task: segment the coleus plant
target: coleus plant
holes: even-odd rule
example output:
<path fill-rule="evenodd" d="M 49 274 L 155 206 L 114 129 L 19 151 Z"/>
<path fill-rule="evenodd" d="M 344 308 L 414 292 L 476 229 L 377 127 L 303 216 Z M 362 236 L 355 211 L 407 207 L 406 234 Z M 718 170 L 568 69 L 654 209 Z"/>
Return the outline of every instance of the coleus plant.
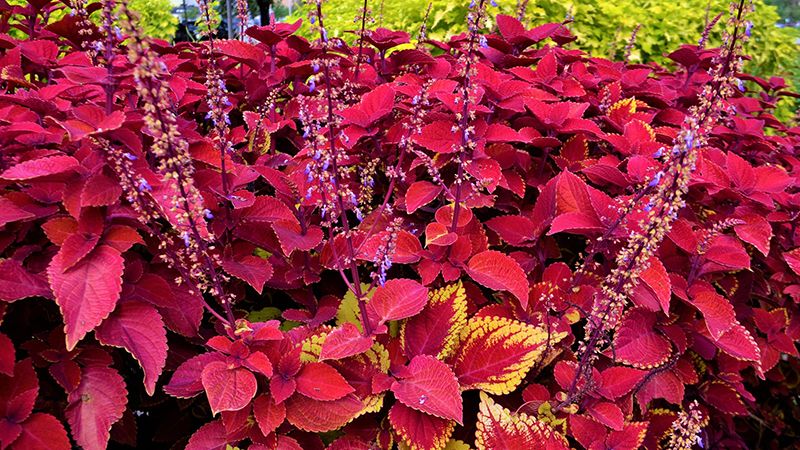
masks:
<path fill-rule="evenodd" d="M 566 22 L 526 29 L 515 18 L 499 15 L 496 30 L 485 30 L 486 2 L 472 4 L 466 32 L 447 41 L 422 40 L 412 45 L 408 33 L 362 28 L 354 45 L 327 36 L 321 3 L 308 18 L 320 37 L 312 43 L 294 35 L 300 22 L 249 28 L 241 40 L 217 40 L 208 3 L 201 1 L 205 41 L 172 45 L 143 38 L 125 4 L 40 1 L 2 7 L 0 126 L 0 448 L 105 448 L 113 443 L 211 448 L 349 449 L 656 448 L 744 448 L 793 441 L 800 411 L 792 400 L 797 385 L 800 284 L 797 171 L 800 129 L 771 115 L 782 97 L 793 95 L 779 79 L 765 80 L 741 73 L 742 44 L 750 34 L 746 2 L 734 2 L 723 48 L 686 44 L 669 55 L 674 66 L 636 65 L 589 57 L 575 47 Z M 65 6 L 74 11 L 53 24 L 47 18 Z M 21 41 L 7 34 L 12 26 L 29 37 Z"/>

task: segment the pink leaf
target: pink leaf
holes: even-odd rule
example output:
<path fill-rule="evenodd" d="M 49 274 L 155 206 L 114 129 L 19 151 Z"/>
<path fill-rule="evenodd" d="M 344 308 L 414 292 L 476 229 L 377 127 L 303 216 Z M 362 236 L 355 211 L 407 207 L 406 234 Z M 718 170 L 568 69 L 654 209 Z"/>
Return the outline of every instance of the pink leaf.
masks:
<path fill-rule="evenodd" d="M 234 259 L 224 259 L 222 265 L 225 270 L 232 275 L 250 284 L 257 292 L 261 293 L 266 282 L 272 277 L 273 269 L 271 264 L 265 259 L 257 256 L 249 255 L 238 256 Z"/>
<path fill-rule="evenodd" d="M 757 248 L 764 256 L 768 255 L 770 246 L 770 241 L 772 237 L 772 227 L 764 217 L 754 214 L 746 216 L 744 219 L 746 223 L 734 226 L 734 230 L 739 238 L 743 241 L 751 244 Z"/>
<path fill-rule="evenodd" d="M 265 436 L 275 431 L 283 422 L 286 416 L 286 409 L 284 403 L 276 404 L 271 396 L 267 395 L 259 395 L 254 402 L 253 410 L 256 421 L 260 430 Z"/>
<path fill-rule="evenodd" d="M 454 137 L 454 133 L 453 129 L 455 125 L 453 122 L 444 120 L 437 120 L 423 127 L 421 133 L 414 136 L 414 142 L 428 149 L 438 153 L 452 153 L 458 148 L 457 141 Z"/>
<path fill-rule="evenodd" d="M 473 280 L 488 288 L 508 291 L 518 299 L 523 309 L 527 307 L 528 300 L 529 284 L 525 273 L 517 262 L 512 258 L 498 251 L 488 250 L 474 255 L 468 263 L 467 272 Z"/>
<path fill-rule="evenodd" d="M 124 262 L 119 252 L 106 245 L 100 245 L 75 266 L 65 272 L 60 253 L 55 255 L 47 270 L 49 281 L 64 318 L 67 350 L 71 350 L 86 334 L 98 325 L 114 310 L 120 295 Z"/>
<path fill-rule="evenodd" d="M 125 384 L 118 372 L 111 368 L 94 365 L 83 368 L 79 387 L 68 395 L 68 405 L 65 412 L 73 437 L 80 446 L 87 450 L 101 450 L 106 448 L 110 435 L 111 426 L 122 417 L 127 402 Z"/>
<path fill-rule="evenodd" d="M 222 354 L 215 352 L 211 352 L 195 356 L 185 361 L 175 370 L 169 383 L 164 387 L 164 391 L 171 396 L 182 398 L 189 398 L 198 394 L 203 391 L 201 376 L 203 369 L 212 362 L 222 362 L 225 358 Z"/>
<path fill-rule="evenodd" d="M 426 355 L 418 355 L 413 358 L 405 374 L 392 384 L 391 389 L 398 400 L 409 407 L 441 418 L 454 420 L 460 424 L 462 424 L 463 408 L 459 385 L 458 381 L 449 366 L 432 356 Z"/>
<path fill-rule="evenodd" d="M 156 308 L 146 303 L 137 301 L 119 303 L 116 309 L 97 329 L 95 333 L 97 338 L 102 344 L 125 348 L 140 364 L 144 372 L 144 384 L 149 395 L 154 395 L 156 382 L 164 367 L 167 355 L 167 337 L 163 321 Z"/>
<path fill-rule="evenodd" d="M 13 443 L 13 448 L 29 450 L 70 450 L 72 447 L 66 432 L 62 423 L 52 415 L 43 413 L 33 413 L 22 425 L 22 432 L 18 438 Z"/>
<path fill-rule="evenodd" d="M 57 155 L 22 162 L 17 164 L 0 174 L 0 178 L 12 181 L 16 181 L 27 180 L 45 176 L 59 174 L 75 169 L 79 166 L 79 162 L 71 156 Z"/>
<path fill-rule="evenodd" d="M 485 223 L 489 228 L 498 234 L 501 239 L 512 245 L 521 245 L 536 239 L 536 236 L 533 234 L 536 227 L 533 222 L 529 218 L 519 215 L 509 215 L 492 218 Z"/>
<path fill-rule="evenodd" d="M 418 314 L 424 307 L 427 303 L 428 297 L 428 289 L 416 281 L 408 279 L 393 279 L 386 282 L 384 286 L 378 286 L 372 298 L 367 305 L 370 311 L 375 313 L 381 322 L 404 319 Z"/>
<path fill-rule="evenodd" d="M 663 364 L 669 357 L 671 353 L 671 343 L 655 329 L 656 317 L 654 313 L 640 308 L 636 308 L 629 311 L 622 320 L 619 329 L 614 337 L 614 350 L 616 358 L 626 364 L 639 368 L 652 368 Z"/>
<path fill-rule="evenodd" d="M 13 376 L 15 364 L 15 349 L 13 343 L 9 337 L 0 332 L 0 374 L 5 374 L 9 376 Z"/>
<path fill-rule="evenodd" d="M 373 338 L 370 336 L 363 336 L 358 329 L 353 323 L 347 322 L 340 327 L 335 329 L 328 334 L 323 343 L 319 358 L 321 361 L 327 359 L 336 360 L 363 353 L 369 349 L 373 344 Z"/>
<path fill-rule="evenodd" d="M 46 280 L 43 276 L 32 274 L 22 265 L 20 261 L 12 259 L 6 259 L 0 262 L 0 300 L 7 302 L 12 302 L 21 299 L 34 296 L 51 297 L 51 291 Z"/>
<path fill-rule="evenodd" d="M 338 400 L 355 391 L 338 371 L 326 363 L 317 362 L 304 365 L 296 377 L 297 391 L 307 397 L 322 401 Z"/>
<path fill-rule="evenodd" d="M 255 395 L 257 387 L 256 377 L 248 370 L 241 367 L 231 367 L 223 362 L 210 362 L 202 371 L 201 378 L 202 384 L 205 390 L 213 413 L 216 414 L 222 411 L 237 411 L 248 405 Z"/>
<path fill-rule="evenodd" d="M 693 284 L 688 291 L 691 303 L 702 313 L 708 330 L 714 340 L 718 340 L 725 332 L 738 323 L 736 318 L 734 309 L 728 300 L 717 293 L 713 286 L 704 281 L 700 281 Z"/>
<path fill-rule="evenodd" d="M 406 191 L 405 199 L 406 209 L 409 214 L 414 212 L 421 207 L 431 202 L 438 196 L 442 189 L 441 186 L 439 186 L 427 181 L 418 181 L 411 184 Z"/>

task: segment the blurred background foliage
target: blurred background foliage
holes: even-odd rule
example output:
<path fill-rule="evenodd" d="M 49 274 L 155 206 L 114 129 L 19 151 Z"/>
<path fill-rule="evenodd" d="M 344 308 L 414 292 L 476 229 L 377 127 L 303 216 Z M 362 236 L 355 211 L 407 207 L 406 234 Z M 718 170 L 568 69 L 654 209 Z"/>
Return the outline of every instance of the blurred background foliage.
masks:
<path fill-rule="evenodd" d="M 169 40 L 174 36 L 178 23 L 178 18 L 172 14 L 172 10 L 173 6 L 171 0 L 128 0 L 128 5 L 130 9 L 139 13 L 140 17 L 139 25 L 144 33 L 148 36 L 156 38 Z"/>
<path fill-rule="evenodd" d="M 578 38 L 577 47 L 596 56 L 621 57 L 632 32 L 637 25 L 641 25 L 631 57 L 631 62 L 647 62 L 668 63 L 665 55 L 684 43 L 695 43 L 701 35 L 707 21 L 719 13 L 724 13 L 722 23 L 715 27 L 711 35 L 711 46 L 719 44 L 729 4 L 729 0 L 688 0 L 674 1 L 652 0 L 530 0 L 524 22 L 531 27 L 546 22 L 561 22 L 569 15 L 574 21 L 568 26 Z M 781 19 L 775 6 L 768 5 L 762 0 L 755 0 L 756 12 L 751 16 L 754 23 L 753 35 L 746 51 L 753 59 L 747 63 L 747 69 L 756 75 L 767 77 L 775 75 L 793 79 L 795 86 L 800 85 L 800 29 L 775 26 Z M 428 6 L 429 0 L 385 0 L 369 2 L 374 26 L 408 31 L 415 39 Z M 428 22 L 428 37 L 442 39 L 463 31 L 468 1 L 433 0 Z M 325 22 L 330 34 L 347 37 L 346 31 L 357 29 L 356 18 L 364 0 L 334 0 L 324 4 Z M 493 12 L 516 16 L 517 0 L 498 0 L 499 8 L 489 8 Z M 287 21 L 305 17 L 307 6 L 303 6 Z M 310 29 L 306 22 L 300 32 L 309 37 Z M 797 0 L 785 0 L 789 3 Z"/>

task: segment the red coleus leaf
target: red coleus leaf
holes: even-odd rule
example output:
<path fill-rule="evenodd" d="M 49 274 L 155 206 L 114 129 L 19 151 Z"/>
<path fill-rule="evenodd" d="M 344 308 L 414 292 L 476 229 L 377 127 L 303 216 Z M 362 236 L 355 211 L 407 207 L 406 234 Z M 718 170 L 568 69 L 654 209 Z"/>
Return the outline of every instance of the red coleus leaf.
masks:
<path fill-rule="evenodd" d="M 722 335 L 736 324 L 738 324 L 733 307 L 728 300 L 717 293 L 713 286 L 704 281 L 700 281 L 693 284 L 688 291 L 689 297 L 691 302 L 703 315 L 708 330 L 714 340 L 718 340 Z"/>
<path fill-rule="evenodd" d="M 518 299 L 523 309 L 527 308 L 529 284 L 525 273 L 517 262 L 512 258 L 498 251 L 488 250 L 472 256 L 468 264 L 467 272 L 473 280 L 488 288 L 508 291 Z"/>
<path fill-rule="evenodd" d="M 38 378 L 32 364 L 32 360 L 28 358 L 17 363 L 13 370 L 13 376 L 0 375 L 0 413 L 3 423 L 16 430 L 16 434 L 21 431 L 18 426 L 12 426 L 23 422 L 31 416 L 39 390 Z M 3 431 L 1 425 L 0 431 Z"/>
<path fill-rule="evenodd" d="M 671 293 L 671 284 L 666 270 L 664 266 L 658 258 L 650 258 L 648 266 L 640 275 L 640 279 L 641 283 L 637 284 L 632 295 L 634 303 L 653 311 L 662 310 L 666 315 L 669 311 Z"/>
<path fill-rule="evenodd" d="M 413 316 L 419 313 L 424 307 L 428 299 L 428 289 L 418 282 L 414 280 L 406 279 L 393 279 L 386 282 L 384 286 L 378 286 L 373 296 L 367 305 L 370 312 L 375 314 L 381 323 L 394 320 L 398 320 Z"/>
<path fill-rule="evenodd" d="M 28 180 L 41 177 L 63 173 L 75 169 L 79 167 L 79 162 L 71 156 L 57 155 L 21 162 L 4 171 L 0 176 L 0 178 L 11 181 L 17 181 Z"/>
<path fill-rule="evenodd" d="M 614 450 L 636 450 L 640 448 L 647 434 L 648 422 L 632 422 L 625 425 L 623 429 L 618 431 L 613 431 L 609 433 L 605 440 L 605 449 Z"/>
<path fill-rule="evenodd" d="M 599 381 L 598 392 L 607 398 L 612 399 L 616 399 L 629 393 L 645 376 L 648 372 L 624 366 L 615 366 L 607 369 L 601 372 Z"/>
<path fill-rule="evenodd" d="M 182 398 L 189 398 L 198 394 L 203 391 L 203 385 L 201 379 L 201 375 L 204 368 L 212 362 L 222 362 L 226 358 L 222 354 L 215 352 L 210 352 L 194 356 L 183 362 L 173 374 L 169 383 L 164 386 L 164 391 L 170 395 Z"/>
<path fill-rule="evenodd" d="M 256 377 L 247 369 L 230 365 L 223 362 L 216 361 L 208 364 L 202 369 L 201 378 L 202 384 L 208 398 L 209 403 L 214 414 L 224 411 L 237 411 L 247 406 L 255 395 L 257 387 Z"/>
<path fill-rule="evenodd" d="M 256 398 L 253 404 L 253 412 L 258 426 L 262 433 L 266 436 L 273 432 L 282 424 L 286 417 L 286 409 L 284 403 L 276 404 L 271 396 L 263 394 Z"/>
<path fill-rule="evenodd" d="M 484 223 L 493 231 L 496 232 L 501 239 L 512 245 L 521 245 L 531 242 L 538 237 L 533 233 L 536 228 L 533 222 L 529 218 L 519 215 L 497 216 Z"/>
<path fill-rule="evenodd" d="M 545 344 L 554 345 L 564 337 L 565 333 L 551 333 L 549 339 L 547 331 L 515 320 L 501 317 L 482 316 L 470 318 L 460 332 L 460 339 L 452 360 L 453 369 L 463 389 L 477 389 L 496 394 L 507 394 L 516 388 L 544 351 Z"/>
<path fill-rule="evenodd" d="M 434 357 L 426 355 L 418 355 L 413 358 L 408 366 L 392 385 L 391 390 L 400 402 L 413 409 L 445 419 L 453 420 L 462 424 L 463 410 L 459 384 L 451 369 L 445 364 Z"/>
<path fill-rule="evenodd" d="M 752 214 L 744 217 L 744 223 L 733 227 L 737 235 L 741 240 L 751 244 L 757 248 L 764 256 L 768 255 L 770 247 L 770 241 L 773 235 L 771 226 L 765 218 L 759 215 Z"/>
<path fill-rule="evenodd" d="M 451 420 L 435 417 L 408 407 L 401 403 L 395 403 L 389 411 L 389 421 L 394 431 L 405 444 L 412 448 L 423 450 L 432 450 L 444 448 L 455 427 L 455 423 Z"/>
<path fill-rule="evenodd" d="M 761 359 L 761 351 L 757 343 L 747 329 L 739 323 L 736 323 L 719 337 L 715 342 L 718 347 L 729 355 L 740 360 L 752 361 L 758 364 Z"/>
<path fill-rule="evenodd" d="M 23 423 L 21 433 L 18 438 L 14 441 L 11 448 L 18 448 L 28 450 L 70 450 L 72 446 L 62 423 L 52 415 L 43 413 L 34 413 Z"/>
<path fill-rule="evenodd" d="M 624 316 L 614 337 L 614 347 L 615 357 L 626 364 L 639 368 L 651 368 L 656 367 L 666 362 L 672 352 L 670 342 L 656 328 L 656 317 L 654 313 L 640 308 L 636 308 L 631 310 Z"/>
<path fill-rule="evenodd" d="M 392 112 L 394 105 L 394 98 L 395 92 L 393 88 L 387 84 L 383 84 L 372 90 L 364 95 L 358 104 L 337 113 L 345 118 L 347 122 L 367 129 L 384 116 Z"/>
<path fill-rule="evenodd" d="M 106 448 L 109 440 L 111 426 L 121 418 L 126 407 L 127 399 L 127 393 L 124 381 L 117 371 L 109 367 L 97 366 L 88 366 L 82 370 L 80 383 L 77 389 L 68 394 L 68 405 L 65 411 L 65 415 L 70 427 L 73 438 L 83 448 L 87 450 L 101 450 Z"/>
<path fill-rule="evenodd" d="M 747 415 L 749 412 L 746 406 L 734 388 L 728 384 L 722 381 L 713 381 L 704 385 L 700 391 L 703 400 L 712 406 L 724 413 L 734 415 Z"/>
<path fill-rule="evenodd" d="M 654 399 L 662 398 L 673 404 L 680 405 L 684 399 L 685 391 L 685 385 L 671 369 L 665 371 L 657 372 L 653 375 L 647 378 L 646 380 L 636 392 L 636 398 L 642 410 L 647 409 L 647 405 Z"/>
<path fill-rule="evenodd" d="M 47 270 L 49 282 L 64 318 L 67 349 L 71 350 L 86 334 L 102 322 L 115 308 L 120 295 L 124 262 L 119 252 L 106 245 L 100 245 L 78 263 L 68 270 L 64 269 L 65 263 L 60 252 L 54 256 Z"/>
<path fill-rule="evenodd" d="M 441 247 L 452 245 L 458 239 L 458 235 L 454 232 L 450 232 L 446 225 L 436 222 L 432 222 L 427 225 L 425 231 L 426 238 L 425 243 L 425 247 L 434 246 L 443 246 Z"/>
<path fill-rule="evenodd" d="M 453 138 L 454 134 L 455 123 L 444 120 L 438 120 L 428 124 L 423 127 L 421 132 L 413 137 L 415 143 L 432 151 L 439 153 L 451 153 L 457 150 L 458 146 L 457 140 Z"/>
<path fill-rule="evenodd" d="M 402 327 L 400 336 L 406 356 L 410 358 L 423 354 L 431 355 L 443 359 L 451 355 L 455 350 L 461 328 L 466 324 L 467 312 L 466 294 L 462 283 L 460 282 L 430 292 L 427 304 L 421 312 L 405 321 Z"/>
<path fill-rule="evenodd" d="M 348 395 L 337 400 L 327 401 L 320 401 L 300 396 L 292 396 L 286 403 L 286 419 L 298 429 L 311 432 L 326 432 L 338 429 L 353 419 L 364 407 L 363 402 L 353 395 Z"/>
<path fill-rule="evenodd" d="M 96 330 L 96 337 L 102 344 L 125 348 L 140 364 L 144 372 L 144 383 L 148 394 L 153 396 L 156 383 L 165 365 L 167 354 L 167 337 L 163 321 L 156 308 L 144 302 L 132 301 L 119 304 L 116 309 Z"/>
<path fill-rule="evenodd" d="M 16 358 L 15 357 L 15 350 L 14 345 L 10 338 L 4 334 L 0 332 L 0 374 L 5 374 L 9 376 L 13 376 Z"/>
<path fill-rule="evenodd" d="M 323 232 L 321 228 L 317 226 L 310 226 L 304 232 L 297 220 L 280 220 L 272 223 L 272 227 L 276 234 L 280 243 L 281 248 L 286 255 L 290 255 L 296 250 L 308 251 L 313 249 L 321 243 L 323 238 Z"/>
<path fill-rule="evenodd" d="M 28 211 L 19 207 L 14 203 L 4 197 L 0 197 L 0 226 L 13 222 L 33 218 L 36 216 Z"/>
<path fill-rule="evenodd" d="M 51 292 L 46 279 L 42 276 L 31 273 L 22 265 L 20 261 L 12 259 L 0 260 L 0 300 L 7 302 L 12 302 L 24 298 L 38 296 L 51 297 Z"/>
<path fill-rule="evenodd" d="M 266 282 L 272 277 L 273 271 L 272 265 L 265 259 L 257 256 L 249 255 L 237 256 L 231 259 L 223 259 L 222 264 L 223 268 L 230 274 L 250 284 L 257 292 L 261 293 Z"/>
<path fill-rule="evenodd" d="M 104 171 L 99 171 L 86 180 L 86 182 L 81 193 L 81 207 L 100 206 L 108 206 L 114 204 L 119 198 L 123 191 L 118 180 Z"/>
<path fill-rule="evenodd" d="M 421 207 L 431 202 L 438 196 L 442 189 L 442 187 L 427 181 L 418 181 L 413 183 L 412 183 L 406 191 L 405 198 L 406 209 L 409 214 L 414 212 Z"/>
<path fill-rule="evenodd" d="M 226 435 L 226 431 L 222 420 L 215 420 L 200 427 L 191 437 L 186 445 L 185 450 L 224 450 L 228 442 Z"/>
<path fill-rule="evenodd" d="M 341 359 L 366 352 L 373 344 L 373 338 L 370 336 L 363 336 L 357 327 L 352 323 L 346 322 L 342 326 L 331 331 L 326 337 L 320 352 L 320 361 L 328 359 L 334 360 Z"/>
<path fill-rule="evenodd" d="M 335 368 L 325 363 L 319 362 L 305 363 L 295 378 L 297 392 L 307 397 L 322 401 L 334 400 L 338 400 L 355 391 L 353 387 L 349 385 L 342 375 Z"/>
<path fill-rule="evenodd" d="M 587 412 L 596 420 L 614 430 L 619 431 L 623 430 L 624 420 L 624 416 L 622 410 L 615 403 L 604 401 L 593 403 L 587 407 Z"/>
<path fill-rule="evenodd" d="M 480 392 L 481 399 L 476 424 L 477 429 L 475 442 L 478 449 L 528 449 L 539 448 L 549 450 L 566 450 L 570 448 L 566 439 L 556 431 L 548 424 L 524 413 L 513 413 L 495 402 L 487 394 Z"/>
<path fill-rule="evenodd" d="M 782 253 L 784 259 L 791 269 L 796 275 L 800 275 L 800 247 L 799 247 L 787 252 Z"/>

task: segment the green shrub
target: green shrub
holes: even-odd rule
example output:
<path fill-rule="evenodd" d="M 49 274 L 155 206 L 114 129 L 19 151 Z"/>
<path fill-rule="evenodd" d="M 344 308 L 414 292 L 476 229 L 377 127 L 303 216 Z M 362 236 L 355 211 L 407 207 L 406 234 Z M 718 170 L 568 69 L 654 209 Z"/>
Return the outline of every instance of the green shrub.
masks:
<path fill-rule="evenodd" d="M 129 0 L 128 5 L 130 9 L 140 14 L 141 20 L 138 25 L 145 35 L 156 38 L 171 40 L 176 30 L 178 21 L 171 13 L 172 7 L 170 0 Z"/>

